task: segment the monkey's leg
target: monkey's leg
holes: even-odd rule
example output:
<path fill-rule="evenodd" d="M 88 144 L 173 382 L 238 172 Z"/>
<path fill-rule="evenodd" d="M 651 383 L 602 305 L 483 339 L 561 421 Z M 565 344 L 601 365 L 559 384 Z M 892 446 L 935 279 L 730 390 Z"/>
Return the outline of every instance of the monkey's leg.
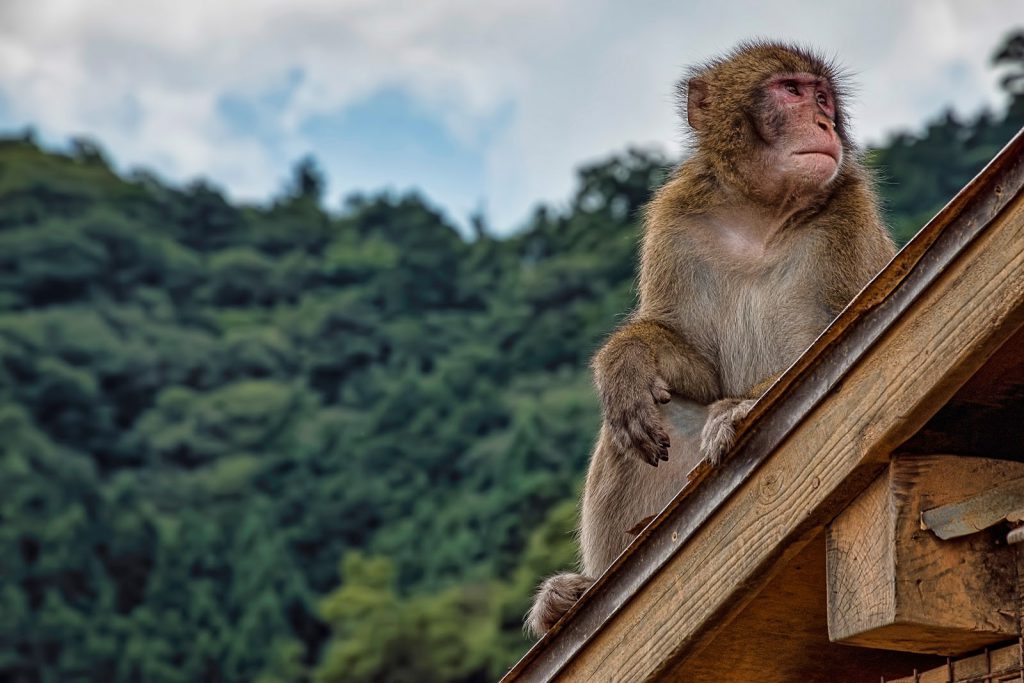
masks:
<path fill-rule="evenodd" d="M 603 427 L 591 463 L 583 496 L 579 534 L 583 574 L 595 577 L 601 575 L 636 535 L 630 532 L 640 521 L 660 512 L 686 484 L 688 473 L 702 460 L 699 445 L 700 434 L 707 417 L 707 407 L 692 401 L 677 398 L 659 409 L 672 443 L 669 459 L 656 469 L 633 458 L 623 458 L 610 446 L 607 427 Z"/>

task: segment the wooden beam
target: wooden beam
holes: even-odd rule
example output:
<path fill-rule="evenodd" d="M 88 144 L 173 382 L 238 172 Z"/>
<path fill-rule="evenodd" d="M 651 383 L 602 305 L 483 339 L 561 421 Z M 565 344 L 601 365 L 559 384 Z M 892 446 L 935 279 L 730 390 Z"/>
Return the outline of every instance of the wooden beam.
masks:
<path fill-rule="evenodd" d="M 827 534 L 828 626 L 830 639 L 841 644 L 952 656 L 1017 636 L 1016 565 L 1013 551 L 993 529 L 946 541 L 921 528 L 921 510 L 955 504 L 1006 482 L 1024 477 L 1024 463 L 944 455 L 897 457 L 877 480 L 829 525 Z"/>
<path fill-rule="evenodd" d="M 642 680 L 658 676 L 707 644 L 803 545 L 865 488 L 885 466 L 889 452 L 917 430 L 1024 321 L 1024 210 L 1021 193 L 1024 165 L 1024 137 L 1018 136 L 1001 156 L 923 231 L 924 251 L 904 250 L 767 395 L 767 406 L 755 407 L 756 421 L 727 462 L 693 490 L 684 491 L 647 528 L 567 616 L 510 671 L 505 680 Z"/>

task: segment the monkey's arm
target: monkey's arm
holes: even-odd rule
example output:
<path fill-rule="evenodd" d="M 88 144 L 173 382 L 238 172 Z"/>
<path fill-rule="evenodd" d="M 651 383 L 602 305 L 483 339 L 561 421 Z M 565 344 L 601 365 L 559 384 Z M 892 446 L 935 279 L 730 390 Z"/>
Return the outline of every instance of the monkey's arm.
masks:
<path fill-rule="evenodd" d="M 598 353 L 593 362 L 595 380 L 614 447 L 621 453 L 632 453 L 654 466 L 668 457 L 669 439 L 657 405 L 669 402 L 673 393 L 704 403 L 712 402 L 720 393 L 718 376 L 710 362 L 665 323 L 653 320 L 637 319 L 618 329 Z"/>

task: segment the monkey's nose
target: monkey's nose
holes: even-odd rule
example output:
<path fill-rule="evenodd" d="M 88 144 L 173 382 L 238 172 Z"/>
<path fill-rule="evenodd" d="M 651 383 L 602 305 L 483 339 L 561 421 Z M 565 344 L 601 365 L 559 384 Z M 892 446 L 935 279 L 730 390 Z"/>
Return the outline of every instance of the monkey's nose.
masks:
<path fill-rule="evenodd" d="M 835 128 L 834 122 L 826 116 L 820 113 L 815 115 L 815 122 L 819 128 L 828 133 L 832 132 Z"/>

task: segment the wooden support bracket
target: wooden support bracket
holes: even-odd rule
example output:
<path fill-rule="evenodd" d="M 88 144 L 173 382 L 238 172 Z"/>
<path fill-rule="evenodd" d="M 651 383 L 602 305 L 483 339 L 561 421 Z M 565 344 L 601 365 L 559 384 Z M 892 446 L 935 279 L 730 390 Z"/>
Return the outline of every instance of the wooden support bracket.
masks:
<path fill-rule="evenodd" d="M 964 501 L 1024 477 L 1024 463 L 947 455 L 896 457 L 883 474 L 827 527 L 828 626 L 830 639 L 839 643 L 912 652 L 950 655 L 959 654 L 1018 636 L 1016 572 L 1013 552 L 996 527 L 945 541 L 921 527 L 922 512 Z"/>
<path fill-rule="evenodd" d="M 932 530 L 940 539 L 950 539 L 972 534 L 992 526 L 1005 520 L 1017 522 L 1024 518 L 1024 478 L 993 483 L 992 488 L 958 502 L 940 506 L 923 511 L 921 517 L 921 528 Z"/>

